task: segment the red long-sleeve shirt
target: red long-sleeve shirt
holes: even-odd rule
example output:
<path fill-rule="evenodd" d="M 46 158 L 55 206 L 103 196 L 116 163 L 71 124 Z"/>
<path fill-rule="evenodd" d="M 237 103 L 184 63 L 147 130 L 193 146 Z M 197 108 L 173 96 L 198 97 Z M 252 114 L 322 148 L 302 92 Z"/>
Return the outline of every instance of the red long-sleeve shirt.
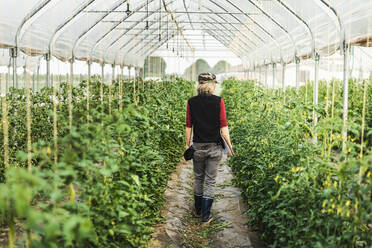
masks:
<path fill-rule="evenodd" d="M 220 128 L 222 128 L 228 126 L 227 123 L 226 115 L 225 106 L 223 99 L 221 97 L 220 108 L 220 113 L 219 117 L 220 121 Z M 191 117 L 190 108 L 189 104 L 187 104 L 186 119 L 186 127 L 192 128 L 192 121 Z"/>

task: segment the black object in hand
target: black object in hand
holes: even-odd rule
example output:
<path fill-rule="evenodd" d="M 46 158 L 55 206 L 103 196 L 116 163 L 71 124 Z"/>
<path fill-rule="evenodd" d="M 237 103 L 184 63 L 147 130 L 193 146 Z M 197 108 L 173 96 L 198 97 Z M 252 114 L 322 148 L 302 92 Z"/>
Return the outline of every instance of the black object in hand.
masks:
<path fill-rule="evenodd" d="M 183 155 L 185 160 L 187 161 L 193 159 L 193 157 L 195 150 L 191 145 L 184 153 Z"/>

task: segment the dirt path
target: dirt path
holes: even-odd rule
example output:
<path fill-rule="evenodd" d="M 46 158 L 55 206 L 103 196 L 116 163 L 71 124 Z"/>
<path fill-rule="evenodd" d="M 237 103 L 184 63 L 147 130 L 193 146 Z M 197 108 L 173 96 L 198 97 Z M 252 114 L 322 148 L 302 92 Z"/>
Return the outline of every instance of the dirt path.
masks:
<path fill-rule="evenodd" d="M 182 162 L 178 165 L 177 170 L 173 173 L 167 189 L 165 195 L 167 202 L 166 207 L 161 214 L 165 217 L 165 222 L 157 226 L 154 235 L 154 241 L 150 244 L 150 248 L 176 248 L 180 247 L 193 248 L 232 248 L 263 247 L 262 243 L 259 239 L 257 233 L 250 231 L 246 224 L 248 220 L 245 214 L 246 206 L 243 202 L 240 195 L 240 190 L 230 184 L 233 177 L 230 169 L 226 164 L 225 158 L 223 159 L 218 170 L 217 184 L 214 204 L 212 208 L 214 219 L 208 227 L 201 227 L 199 218 L 194 218 L 192 214 L 193 197 L 192 182 L 193 175 L 192 166 L 192 162 Z"/>

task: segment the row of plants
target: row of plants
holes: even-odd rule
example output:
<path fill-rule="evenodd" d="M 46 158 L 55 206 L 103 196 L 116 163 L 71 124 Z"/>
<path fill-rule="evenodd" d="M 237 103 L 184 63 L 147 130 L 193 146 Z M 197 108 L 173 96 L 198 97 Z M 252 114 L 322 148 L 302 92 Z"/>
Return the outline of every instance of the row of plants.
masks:
<path fill-rule="evenodd" d="M 3 170 L 4 174 L 0 188 L 0 232 L 8 231 L 8 246 L 37 247 L 146 247 L 153 231 L 152 225 L 161 220 L 160 210 L 164 203 L 163 195 L 169 175 L 174 168 L 182 153 L 183 147 L 184 111 L 187 98 L 193 94 L 194 87 L 193 83 L 177 79 L 162 82 L 122 81 L 115 82 L 109 86 L 100 84 L 99 78 L 94 78 L 89 83 L 83 82 L 77 87 L 71 89 L 68 84 L 62 84 L 53 97 L 53 89 L 44 88 L 39 92 L 32 92 L 32 114 L 31 137 L 32 143 L 31 168 L 27 169 L 27 149 L 26 108 L 25 91 L 13 89 L 7 97 L 9 133 L 9 167 Z M 53 139 L 54 114 L 57 114 L 58 140 Z M 70 105 L 72 109 L 72 126 L 70 126 Z M 1 157 L 3 165 L 4 147 L 1 147 Z M 53 155 L 57 148 L 57 160 Z M 56 113 L 52 110 L 56 103 Z M 0 133 L 3 140 L 2 127 Z M 72 91 L 72 98 L 68 97 Z"/>
<path fill-rule="evenodd" d="M 311 84 L 302 86 L 298 94 L 295 89 L 289 88 L 284 92 L 265 90 L 252 81 L 239 81 L 232 79 L 224 82 L 224 89 L 222 95 L 225 101 L 235 154 L 228 162 L 236 175 L 234 181 L 242 190 L 242 194 L 249 207 L 247 212 L 251 226 L 260 231 L 268 247 L 370 247 L 372 243 L 372 126 L 372 83 L 367 84 L 365 115 L 364 149 L 361 153 L 361 134 L 362 128 L 364 84 L 350 79 L 349 111 L 348 130 L 346 149 L 342 150 L 342 83 L 337 81 L 319 83 L 319 106 L 313 106 Z M 319 123 L 313 128 L 313 109 L 317 114 Z"/>

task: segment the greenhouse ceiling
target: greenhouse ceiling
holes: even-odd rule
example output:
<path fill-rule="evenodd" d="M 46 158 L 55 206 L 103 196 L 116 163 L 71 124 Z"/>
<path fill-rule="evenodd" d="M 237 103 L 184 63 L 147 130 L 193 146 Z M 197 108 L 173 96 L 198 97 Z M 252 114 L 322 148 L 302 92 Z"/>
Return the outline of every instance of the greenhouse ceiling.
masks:
<path fill-rule="evenodd" d="M 368 0 L 135 0 L 17 0 L 0 0 L 0 48 L 10 48 L 10 55 L 15 57 L 21 52 L 31 56 L 51 55 L 63 61 L 82 60 L 108 64 L 142 66 L 146 57 L 171 40 L 176 38 L 183 46 L 175 48 L 192 53 L 197 51 L 197 42 L 202 43 L 204 34 L 214 38 L 249 65 L 261 65 L 275 62 L 290 63 L 297 59 L 331 55 L 337 51 L 343 52 L 349 44 L 364 46 L 372 46 L 372 1 Z M 200 35 L 191 35 L 186 31 L 198 31 Z"/>

